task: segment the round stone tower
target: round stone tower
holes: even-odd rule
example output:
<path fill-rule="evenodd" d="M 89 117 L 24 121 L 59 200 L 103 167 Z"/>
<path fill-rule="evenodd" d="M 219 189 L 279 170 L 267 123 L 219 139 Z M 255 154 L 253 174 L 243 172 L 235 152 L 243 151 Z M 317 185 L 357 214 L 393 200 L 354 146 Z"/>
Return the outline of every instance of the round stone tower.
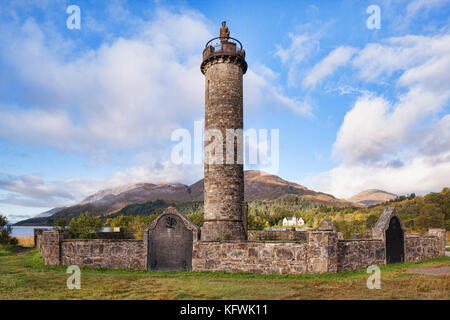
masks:
<path fill-rule="evenodd" d="M 244 202 L 243 149 L 243 76 L 248 68 L 245 59 L 245 52 L 238 40 L 229 37 L 229 31 L 223 21 L 219 37 L 210 40 L 204 49 L 201 70 L 205 77 L 205 144 L 204 185 L 204 222 L 201 232 L 201 240 L 247 240 L 247 219 L 246 206 Z M 217 145 L 211 153 L 211 144 Z"/>

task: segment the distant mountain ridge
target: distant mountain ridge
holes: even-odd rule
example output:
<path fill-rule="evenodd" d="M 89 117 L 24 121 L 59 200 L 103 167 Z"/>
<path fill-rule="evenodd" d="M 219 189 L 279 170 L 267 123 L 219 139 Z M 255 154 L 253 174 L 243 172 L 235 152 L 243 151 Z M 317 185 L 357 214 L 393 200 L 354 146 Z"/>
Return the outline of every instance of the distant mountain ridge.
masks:
<path fill-rule="evenodd" d="M 365 206 L 375 205 L 378 204 L 389 201 L 389 200 L 396 199 L 398 196 L 392 193 L 377 189 L 370 189 L 362 191 L 361 192 L 349 198 L 349 201 Z"/>
<path fill-rule="evenodd" d="M 33 217 L 34 218 L 42 218 L 49 217 L 57 213 L 66 208 L 67 207 L 58 207 L 41 213 Z"/>
<path fill-rule="evenodd" d="M 170 183 L 155 184 L 149 183 L 140 183 L 114 188 L 101 190 L 94 194 L 86 198 L 78 204 L 55 211 L 53 218 L 64 218 L 68 220 L 78 215 L 82 212 L 88 211 L 92 214 L 98 216 L 108 215 L 116 212 L 131 204 L 144 203 L 144 202 L 160 200 L 177 203 L 181 203 L 203 201 L 203 191 L 204 181 L 202 179 L 189 186 L 179 183 L 170 184 Z M 287 181 L 275 175 L 269 174 L 255 170 L 244 171 L 245 191 L 245 201 L 264 200 L 273 200 L 287 194 L 294 194 L 314 203 L 331 206 L 342 207 L 348 207 L 355 205 L 347 200 L 338 199 L 329 194 L 314 191 L 307 188 L 296 183 Z M 49 223 L 44 219 L 39 218 L 49 218 L 49 216 L 37 216 L 38 220 L 34 222 L 35 219 L 28 219 L 17 224 L 36 223 Z"/>

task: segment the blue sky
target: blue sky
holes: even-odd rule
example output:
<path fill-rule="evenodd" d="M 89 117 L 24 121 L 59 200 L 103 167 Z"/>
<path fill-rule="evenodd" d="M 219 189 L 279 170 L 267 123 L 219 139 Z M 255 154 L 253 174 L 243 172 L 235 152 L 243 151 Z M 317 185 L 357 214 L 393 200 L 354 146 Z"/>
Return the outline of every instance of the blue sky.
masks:
<path fill-rule="evenodd" d="M 36 214 L 56 206 L 73 204 L 102 188 L 110 188 L 137 182 L 179 182 L 188 184 L 202 178 L 202 165 L 175 165 L 169 156 L 175 143 L 169 140 L 174 129 L 185 128 L 192 132 L 194 123 L 204 117 L 204 80 L 199 68 L 202 50 L 209 39 L 217 36 L 221 21 L 226 20 L 232 36 L 240 40 L 245 48 L 249 69 L 244 78 L 244 129 L 279 129 L 279 177 L 346 199 L 363 189 L 376 188 L 400 194 L 439 191 L 450 183 L 450 31 L 450 0 L 376 1 L 19 1 L 2 2 L 0 9 L 0 187 L 0 214 L 6 214 L 13 220 Z M 69 30 L 66 26 L 68 5 L 78 5 L 81 10 L 81 30 Z M 366 11 L 371 4 L 380 7 L 381 29 L 367 29 L 366 22 L 370 15 Z"/>

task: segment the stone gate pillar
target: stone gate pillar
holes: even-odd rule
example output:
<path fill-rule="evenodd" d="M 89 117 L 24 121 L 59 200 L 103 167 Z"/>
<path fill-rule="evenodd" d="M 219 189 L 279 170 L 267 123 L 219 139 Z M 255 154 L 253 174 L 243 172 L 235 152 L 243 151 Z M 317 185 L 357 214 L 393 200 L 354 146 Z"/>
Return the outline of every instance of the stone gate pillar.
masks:
<path fill-rule="evenodd" d="M 435 236 L 438 237 L 439 241 L 439 254 L 440 256 L 444 256 L 445 255 L 446 239 L 446 229 L 434 228 L 432 228 L 428 230 L 428 234 L 431 236 Z"/>
<path fill-rule="evenodd" d="M 307 268 L 308 273 L 337 273 L 338 255 L 338 234 L 336 228 L 329 220 L 325 219 L 321 223 L 318 228 L 307 232 L 308 235 Z"/>

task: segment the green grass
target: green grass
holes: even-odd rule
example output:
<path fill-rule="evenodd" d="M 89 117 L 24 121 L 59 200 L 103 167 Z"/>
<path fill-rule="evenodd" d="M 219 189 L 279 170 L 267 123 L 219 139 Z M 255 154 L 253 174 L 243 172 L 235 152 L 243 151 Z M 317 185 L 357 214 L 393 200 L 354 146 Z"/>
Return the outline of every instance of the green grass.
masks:
<path fill-rule="evenodd" d="M 68 275 L 64 266 L 43 266 L 41 254 L 36 249 L 27 250 L 17 247 L 0 247 L 0 299 L 450 299 L 450 276 L 431 276 L 408 273 L 407 269 L 413 267 L 450 266 L 450 258 L 442 257 L 415 263 L 394 264 L 381 267 L 381 290 L 367 290 L 366 282 L 369 275 L 366 270 L 348 271 L 334 274 L 268 275 L 245 273 L 204 272 L 156 272 L 81 268 L 81 290 L 69 290 L 66 286 Z"/>

